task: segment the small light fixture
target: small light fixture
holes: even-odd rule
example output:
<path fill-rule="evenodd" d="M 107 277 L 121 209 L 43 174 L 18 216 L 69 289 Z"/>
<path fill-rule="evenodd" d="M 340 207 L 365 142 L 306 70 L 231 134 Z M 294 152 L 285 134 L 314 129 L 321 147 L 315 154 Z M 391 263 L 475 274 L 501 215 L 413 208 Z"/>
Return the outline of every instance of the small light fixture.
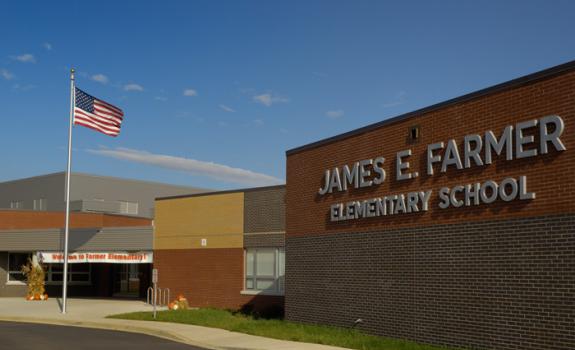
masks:
<path fill-rule="evenodd" d="M 409 133 L 408 138 L 410 142 L 414 142 L 418 140 L 420 136 L 420 126 L 418 125 L 414 125 L 416 126 L 411 126 L 409 129 Z"/>

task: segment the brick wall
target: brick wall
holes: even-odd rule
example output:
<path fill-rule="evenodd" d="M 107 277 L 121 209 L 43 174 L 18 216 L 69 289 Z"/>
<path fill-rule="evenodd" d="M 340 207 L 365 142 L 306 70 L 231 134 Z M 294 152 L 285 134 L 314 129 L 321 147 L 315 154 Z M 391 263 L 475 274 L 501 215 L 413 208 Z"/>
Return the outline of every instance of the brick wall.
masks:
<path fill-rule="evenodd" d="M 249 190 L 244 193 L 244 232 L 248 233 L 261 232 L 285 232 L 285 185 L 265 188 Z"/>
<path fill-rule="evenodd" d="M 238 309 L 245 307 L 264 314 L 273 308 L 283 308 L 284 296 L 249 295 L 242 292 L 244 285 L 244 247 L 276 247 L 284 245 L 285 216 L 285 186 L 272 186 L 244 190 L 219 192 L 160 200 L 157 201 L 156 219 L 154 265 L 159 271 L 159 284 L 162 288 L 169 287 L 173 297 L 179 294 L 184 294 L 193 306 Z M 200 248 L 201 238 L 207 238 L 207 246 Z M 162 245 L 157 244 L 160 237 L 163 241 Z"/>
<path fill-rule="evenodd" d="M 569 176 L 575 168 L 575 70 L 562 75 L 518 87 L 398 121 L 354 136 L 288 155 L 287 164 L 286 218 L 288 235 L 302 235 L 369 230 L 378 230 L 383 224 L 387 227 L 401 227 L 442 223 L 459 223 L 474 220 L 498 219 L 542 215 L 552 215 L 558 212 L 575 212 L 572 198 L 575 193 L 575 176 Z M 499 137 L 505 126 L 532 119 L 538 119 L 549 115 L 560 115 L 565 123 L 565 130 L 561 138 L 568 151 L 558 153 L 552 146 L 550 153 L 532 158 L 515 159 L 507 162 L 504 157 L 498 156 L 491 165 L 460 170 L 451 168 L 445 173 L 440 173 L 436 167 L 434 176 L 426 175 L 426 152 L 428 144 L 453 139 L 457 140 L 461 154 L 463 136 L 474 133 L 483 134 L 490 129 Z M 489 180 L 501 181 L 505 177 L 516 177 L 521 175 L 527 176 L 528 190 L 536 192 L 537 200 L 507 203 L 503 202 L 466 208 L 438 209 L 437 190 L 445 186 L 450 187 Z M 430 211 L 426 213 L 410 214 L 334 223 L 329 222 L 329 204 L 419 190 L 434 189 Z M 317 196 L 318 189 L 322 186 L 324 170 L 379 156 L 386 157 L 387 180 L 378 187 L 370 187 L 324 196 Z M 395 158 L 397 151 L 411 149 L 413 153 L 409 160 L 413 171 L 418 171 L 420 176 L 414 180 L 395 181 Z M 411 144 L 406 140 L 409 126 L 420 125 L 421 137 L 417 143 Z"/>
<path fill-rule="evenodd" d="M 575 343 L 575 233 L 575 215 L 565 215 L 449 225 L 437 225 L 359 233 L 343 233 L 287 237 L 286 315 L 289 320 L 330 324 L 349 328 L 358 317 L 364 321 L 358 328 L 381 335 L 447 345 L 481 349 L 575 349 Z"/>
<path fill-rule="evenodd" d="M 156 250 L 154 257 L 154 268 L 158 268 L 159 278 L 158 285 L 162 288 L 169 287 L 173 298 L 179 294 L 186 296 L 191 306 L 198 307 L 213 307 L 235 309 L 239 309 L 248 304 L 253 304 L 256 310 L 263 309 L 273 304 L 283 305 L 283 297 L 242 295 L 243 283 L 243 248 L 229 248 L 215 249 Z"/>
<path fill-rule="evenodd" d="M 257 234 L 244 234 L 244 248 L 271 247 L 281 247 L 285 246 L 285 233 L 271 234 L 261 234 L 255 233 Z"/>
<path fill-rule="evenodd" d="M 575 168 L 575 62 L 567 68 L 535 76 L 436 107 L 432 107 L 375 127 L 370 127 L 315 145 L 288 152 L 286 199 L 286 310 L 288 319 L 348 326 L 357 318 L 364 318 L 363 329 L 373 333 L 433 343 L 484 349 L 575 349 L 574 295 L 575 291 L 575 228 L 574 224 Z M 567 150 L 559 153 L 552 146 L 549 155 L 507 161 L 500 156 L 490 165 L 440 173 L 436 167 L 434 176 L 426 175 L 426 150 L 428 144 L 455 139 L 462 153 L 463 136 L 492 130 L 498 138 L 505 126 L 557 114 L 566 122 L 561 139 Z M 527 176 L 528 191 L 536 193 L 536 198 L 528 201 L 497 202 L 468 207 L 439 209 L 437 194 L 440 188 L 519 176 Z M 421 190 L 433 190 L 430 211 L 337 222 L 330 222 L 329 209 L 332 204 Z M 318 189 L 322 186 L 324 170 L 379 156 L 385 157 L 386 180 L 382 185 L 319 196 Z M 418 171 L 420 176 L 412 180 L 396 181 L 395 153 L 411 148 L 411 171 Z M 408 129 L 415 125 L 419 125 L 421 137 L 415 142 L 408 141 Z M 533 136 L 536 130 L 530 130 L 525 133 Z"/>
<path fill-rule="evenodd" d="M 65 212 L 32 211 L 0 210 L 0 230 L 31 229 L 60 228 L 64 227 L 65 221 Z M 139 226 L 150 226 L 152 220 L 144 218 L 96 213 L 76 213 L 72 212 L 70 215 L 70 228 L 77 228 L 114 227 Z"/>

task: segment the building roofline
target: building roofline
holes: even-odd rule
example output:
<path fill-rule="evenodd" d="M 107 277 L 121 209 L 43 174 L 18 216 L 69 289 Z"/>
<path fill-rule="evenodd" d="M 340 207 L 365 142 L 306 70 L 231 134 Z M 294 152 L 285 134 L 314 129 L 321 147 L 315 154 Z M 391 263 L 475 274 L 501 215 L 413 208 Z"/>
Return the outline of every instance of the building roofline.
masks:
<path fill-rule="evenodd" d="M 92 174 L 79 172 L 72 172 L 72 176 L 82 176 L 96 178 L 109 179 L 118 180 L 136 183 L 140 183 L 154 185 L 160 185 L 176 187 L 185 188 L 202 191 L 213 191 L 210 189 L 208 189 L 190 186 L 172 184 L 168 183 L 126 178 L 112 176 Z M 24 181 L 41 178 L 65 175 L 65 171 L 57 172 L 39 175 L 23 178 L 4 181 L 1 181 L 0 184 L 4 184 L 14 182 Z"/>
<path fill-rule="evenodd" d="M 78 211 L 70 211 L 70 215 L 94 215 L 114 217 L 118 217 L 134 219 L 143 220 L 153 221 L 153 218 L 139 216 L 122 214 L 116 213 L 100 212 Z M 0 208 L 0 213 L 36 213 L 53 214 L 58 213 L 65 214 L 65 211 L 47 210 L 22 209 L 21 209 Z"/>
<path fill-rule="evenodd" d="M 209 192 L 197 193 L 185 195 L 180 195 L 163 197 L 159 197 L 155 199 L 157 201 L 162 200 L 179 199 L 184 198 L 195 197 L 215 195 L 227 194 L 244 192 L 251 192 L 263 190 L 277 189 L 287 187 L 284 184 L 280 185 L 265 186 L 248 188 L 229 190 L 215 191 Z"/>
<path fill-rule="evenodd" d="M 142 226 L 106 226 L 84 227 L 77 228 L 73 227 L 69 228 L 71 233 L 97 231 L 102 232 L 100 231 L 129 230 L 153 230 L 153 225 L 144 225 Z M 62 227 L 56 227 L 52 228 L 40 228 L 12 229 L 0 229 L 0 234 L 15 233 L 49 233 L 53 232 L 58 233 L 62 232 L 66 228 Z"/>
<path fill-rule="evenodd" d="M 286 151 L 286 156 L 288 156 L 319 147 L 328 144 L 355 136 L 401 121 L 427 113 L 435 111 L 452 105 L 468 101 L 492 94 L 508 90 L 533 83 L 537 81 L 547 79 L 570 71 L 575 70 L 575 59 L 568 62 L 514 79 L 463 95 L 416 110 L 387 119 L 334 136 L 330 137 L 304 145 Z"/>

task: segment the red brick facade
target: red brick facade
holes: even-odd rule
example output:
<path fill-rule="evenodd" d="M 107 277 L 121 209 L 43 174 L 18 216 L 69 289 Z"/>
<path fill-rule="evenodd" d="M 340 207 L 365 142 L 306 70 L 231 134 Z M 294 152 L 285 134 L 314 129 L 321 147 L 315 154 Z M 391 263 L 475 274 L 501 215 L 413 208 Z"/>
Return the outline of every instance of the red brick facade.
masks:
<path fill-rule="evenodd" d="M 32 211 L 0 210 L 0 230 L 33 229 L 62 228 L 65 223 L 65 212 Z M 70 228 L 114 227 L 143 226 L 150 226 L 152 220 L 145 218 L 131 217 L 127 216 L 96 213 L 80 213 L 72 212 L 70 215 Z"/>
<path fill-rule="evenodd" d="M 441 223 L 459 223 L 474 220 L 504 219 L 575 212 L 572 198 L 575 193 L 575 177 L 570 175 L 575 167 L 575 70 L 565 74 L 453 105 L 377 128 L 358 135 L 289 155 L 287 163 L 287 235 L 307 235 L 328 232 L 349 232 L 379 229 L 383 224 L 387 228 L 393 228 Z M 565 123 L 565 130 L 561 138 L 568 151 L 558 153 L 551 146 L 551 152 L 545 155 L 508 161 L 501 157 L 495 158 L 493 164 L 460 170 L 451 168 L 445 173 L 439 173 L 436 166 L 434 176 L 426 175 L 426 152 L 428 144 L 455 139 L 462 154 L 462 143 L 464 136 L 476 133 L 480 135 L 491 129 L 498 137 L 506 126 L 533 119 L 538 119 L 550 115 L 560 115 Z M 537 199 L 529 202 L 496 203 L 491 205 L 441 210 L 437 208 L 437 189 L 446 186 L 450 187 L 488 180 L 499 181 L 506 177 L 515 177 L 526 174 L 528 181 L 528 189 L 536 193 Z M 331 224 L 327 217 L 330 204 L 425 189 L 434 189 L 430 211 L 426 213 L 398 215 L 381 218 L 343 222 Z M 386 181 L 381 185 L 318 197 L 318 190 L 322 185 L 324 170 L 379 156 L 385 157 Z M 411 148 L 413 154 L 409 159 L 413 171 L 418 171 L 420 175 L 417 179 L 395 181 L 395 153 Z M 419 124 L 421 136 L 418 142 L 413 144 L 407 141 L 409 127 Z M 525 135 L 536 133 L 534 128 Z"/>
<path fill-rule="evenodd" d="M 286 267 L 286 317 L 291 320 L 351 327 L 358 318 L 363 320 L 357 327 L 371 333 L 432 343 L 477 349 L 575 349 L 575 206 L 573 202 L 575 189 L 575 62 L 562 66 L 402 116 L 393 120 L 289 151 L 287 160 Z M 567 150 L 558 152 L 552 145 L 548 154 L 520 159 L 505 160 L 505 156 L 497 156 L 491 164 L 458 170 L 452 167 L 442 174 L 437 163 L 432 176 L 427 175 L 427 148 L 429 144 L 455 139 L 462 156 L 464 136 L 472 134 L 484 135 L 491 129 L 498 139 L 506 126 L 552 115 L 559 115 L 566 125 L 560 138 Z M 438 192 L 441 188 L 521 177 L 526 176 L 528 191 L 536 193 L 536 198 L 454 208 L 440 209 Z M 330 205 L 432 189 L 429 211 L 337 221 L 330 221 Z M 322 195 L 317 194 L 324 181 L 324 171 L 381 156 L 385 157 L 386 180 L 379 185 Z M 411 148 L 410 171 L 420 173 L 416 179 L 396 181 L 396 153 Z M 409 129 L 419 125 L 420 137 L 415 141 L 409 139 Z M 525 130 L 525 135 L 537 135 L 537 128 Z M 540 145 L 537 138 L 528 150 Z M 436 153 L 445 156 L 445 149 Z"/>
<path fill-rule="evenodd" d="M 158 250 L 154 251 L 154 268 L 159 269 L 159 286 L 163 287 L 168 286 L 173 297 L 182 293 L 193 307 L 216 307 L 236 310 L 251 304 L 255 310 L 262 310 L 272 305 L 283 305 L 283 297 L 242 295 L 244 274 L 243 268 L 244 264 L 243 248 L 225 248 L 215 249 Z"/>

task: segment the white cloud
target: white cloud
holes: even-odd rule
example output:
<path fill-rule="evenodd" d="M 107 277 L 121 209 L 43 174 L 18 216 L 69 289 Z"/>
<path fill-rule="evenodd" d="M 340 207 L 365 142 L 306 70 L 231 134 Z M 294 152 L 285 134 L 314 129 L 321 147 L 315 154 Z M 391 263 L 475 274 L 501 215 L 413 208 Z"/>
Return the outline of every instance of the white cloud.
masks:
<path fill-rule="evenodd" d="M 53 45 L 47 42 L 44 42 L 42 46 L 47 50 L 49 51 L 52 50 L 53 47 L 51 46 Z"/>
<path fill-rule="evenodd" d="M 344 116 L 344 111 L 342 110 L 330 110 L 332 111 L 328 111 L 325 113 L 327 117 L 334 119 L 336 119 L 340 118 Z"/>
<path fill-rule="evenodd" d="M 253 100 L 264 105 L 269 107 L 270 106 L 275 103 L 285 103 L 289 101 L 289 99 L 284 97 L 276 96 L 278 95 L 273 95 L 269 93 L 253 96 Z"/>
<path fill-rule="evenodd" d="M 14 75 L 9 71 L 5 69 L 0 69 L 0 76 L 6 80 L 10 80 L 14 78 Z"/>
<path fill-rule="evenodd" d="M 231 112 L 232 113 L 236 112 L 235 110 L 230 107 L 226 106 L 227 105 L 220 104 L 219 107 L 223 110 L 227 112 Z"/>
<path fill-rule="evenodd" d="M 15 84 L 11 87 L 15 90 L 20 91 L 28 91 L 33 89 L 37 87 L 36 85 L 27 85 Z"/>
<path fill-rule="evenodd" d="M 406 92 L 404 91 L 400 91 L 395 95 L 394 99 L 387 102 L 382 105 L 385 108 L 395 107 L 396 106 L 401 105 L 406 102 Z"/>
<path fill-rule="evenodd" d="M 167 101 L 168 98 L 163 96 L 155 96 L 154 99 L 160 101 L 164 102 Z"/>
<path fill-rule="evenodd" d="M 251 186 L 256 186 L 275 185 L 284 183 L 284 180 L 272 176 L 251 171 L 239 168 L 234 168 L 226 165 L 187 158 L 151 153 L 144 151 L 125 148 L 119 148 L 111 149 L 104 148 L 96 150 L 88 149 L 90 153 L 117 159 L 150 165 L 163 168 L 181 171 L 201 176 L 205 176 L 215 180 Z"/>
<path fill-rule="evenodd" d="M 218 126 L 221 127 L 228 127 L 229 125 L 230 124 L 224 121 L 218 121 Z"/>
<path fill-rule="evenodd" d="M 36 63 L 36 61 L 35 57 L 31 54 L 21 54 L 23 55 L 15 56 L 12 58 L 23 63 Z"/>
<path fill-rule="evenodd" d="M 194 89 L 186 89 L 183 91 L 183 95 L 186 96 L 191 96 L 189 97 L 197 96 L 197 91 Z"/>
<path fill-rule="evenodd" d="M 144 91 L 144 89 L 141 85 L 132 83 L 133 84 L 128 84 L 124 85 L 123 89 L 126 91 Z"/>
<path fill-rule="evenodd" d="M 261 119 L 254 119 L 253 122 L 256 126 L 262 126 L 264 125 L 264 121 Z"/>
<path fill-rule="evenodd" d="M 102 74 L 96 74 L 91 76 L 91 79 L 95 81 L 103 84 L 107 84 L 109 82 L 109 78 L 106 76 Z"/>

